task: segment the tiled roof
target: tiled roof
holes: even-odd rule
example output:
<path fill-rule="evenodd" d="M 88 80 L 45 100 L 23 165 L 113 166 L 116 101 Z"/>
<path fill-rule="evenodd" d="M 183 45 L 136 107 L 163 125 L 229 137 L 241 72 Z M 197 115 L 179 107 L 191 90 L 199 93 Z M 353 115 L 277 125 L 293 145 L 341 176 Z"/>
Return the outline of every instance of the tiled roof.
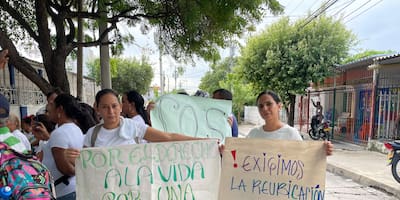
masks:
<path fill-rule="evenodd" d="M 397 54 L 393 54 L 387 55 L 389 54 L 379 55 L 375 55 L 364 58 L 345 64 L 338 66 L 339 69 L 344 69 L 344 70 L 353 68 L 358 67 L 368 66 L 373 64 L 377 64 L 384 65 L 389 64 L 400 63 L 400 53 L 395 53 Z"/>
<path fill-rule="evenodd" d="M 389 64 L 400 63 L 400 53 L 395 54 L 382 56 L 375 58 L 374 57 L 374 62 L 376 62 L 378 64 Z"/>
<path fill-rule="evenodd" d="M 372 56 L 371 56 L 357 60 L 338 66 L 339 69 L 343 69 L 344 70 L 353 68 L 358 67 L 368 66 L 372 64 L 373 64 L 375 58 L 376 58 L 383 55 L 374 55 Z"/>

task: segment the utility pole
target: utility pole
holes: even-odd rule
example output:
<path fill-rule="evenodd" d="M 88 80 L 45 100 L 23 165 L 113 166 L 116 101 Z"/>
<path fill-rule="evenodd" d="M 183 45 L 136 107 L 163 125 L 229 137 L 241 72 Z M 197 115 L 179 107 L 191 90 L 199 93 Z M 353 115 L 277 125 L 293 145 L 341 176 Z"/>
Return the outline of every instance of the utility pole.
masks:
<path fill-rule="evenodd" d="M 175 67 L 173 76 L 175 81 L 175 85 L 174 89 L 177 90 L 177 78 L 178 74 L 176 66 Z"/>
<path fill-rule="evenodd" d="M 161 34 L 160 32 L 159 35 L 159 59 L 160 75 L 160 95 L 163 95 L 164 91 L 163 73 L 162 64 L 162 47 Z M 160 31 L 161 32 L 161 28 Z"/>
<path fill-rule="evenodd" d="M 109 49 L 109 45 L 107 44 L 102 44 L 104 43 L 108 43 L 109 41 L 108 33 L 106 33 L 104 38 L 101 40 L 100 51 L 100 56 L 101 76 L 101 88 L 103 89 L 108 88 L 112 88 L 111 79 L 110 67 L 109 60 L 110 62 Z M 107 18 L 106 7 L 105 2 L 100 0 L 99 5 L 100 15 L 104 17 L 105 18 Z M 99 36 L 103 35 L 107 28 L 107 22 L 100 20 L 99 21 Z"/>

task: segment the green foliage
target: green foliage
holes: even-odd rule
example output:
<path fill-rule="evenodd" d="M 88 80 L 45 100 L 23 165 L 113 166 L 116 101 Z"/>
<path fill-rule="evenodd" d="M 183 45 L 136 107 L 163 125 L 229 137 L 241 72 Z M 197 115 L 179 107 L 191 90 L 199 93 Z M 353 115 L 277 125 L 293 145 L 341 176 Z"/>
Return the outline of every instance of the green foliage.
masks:
<path fill-rule="evenodd" d="M 354 55 L 352 55 L 344 59 L 341 64 L 344 64 L 359 60 L 370 57 L 371 56 L 378 55 L 393 54 L 396 52 L 392 50 L 383 51 L 373 50 L 366 50 L 362 52 Z"/>
<path fill-rule="evenodd" d="M 162 18 L 149 19 L 150 25 L 157 25 L 160 29 L 162 46 L 166 47 L 166 51 L 172 55 L 178 60 L 192 54 L 197 54 L 206 59 L 215 61 L 219 57 L 217 47 L 224 47 L 231 36 L 240 36 L 244 31 L 251 30 L 253 23 L 261 20 L 266 8 L 270 10 L 274 15 L 284 10 L 277 0 L 256 0 L 252 1 L 232 0 L 224 0 L 220 1 L 210 0 L 197 1 L 191 0 L 180 0 L 176 1 L 166 1 L 161 2 L 140 1 L 146 13 L 161 13 L 167 10 L 171 13 Z"/>
<path fill-rule="evenodd" d="M 232 58 L 228 57 L 230 58 L 225 58 L 223 61 L 217 62 L 211 65 L 211 70 L 207 72 L 206 73 L 202 78 L 199 87 L 200 89 L 209 93 L 210 94 L 217 89 L 221 88 L 219 82 L 222 81 L 226 80 L 228 74 L 231 70 L 231 69 L 236 62 L 236 58 Z"/>
<path fill-rule="evenodd" d="M 151 81 L 154 76 L 151 65 L 149 63 L 146 59 L 139 60 L 133 59 L 111 58 L 110 61 L 110 65 L 113 89 L 121 93 L 134 89 L 135 90 L 142 94 L 148 91 Z M 97 84 L 100 84 L 100 59 L 96 59 L 89 63 L 88 64 L 89 72 L 89 76 L 95 78 Z"/>
<path fill-rule="evenodd" d="M 240 120 L 242 115 L 244 112 L 244 106 L 246 105 L 250 105 L 254 104 L 256 97 L 254 93 L 253 92 L 253 88 L 251 84 L 247 84 L 240 78 L 240 74 L 236 72 L 235 73 L 235 68 L 233 73 L 228 74 L 226 80 L 218 82 L 221 87 L 221 88 L 225 88 L 231 91 L 233 95 L 233 107 L 233 111 L 236 115 L 238 120 Z"/>
<path fill-rule="evenodd" d="M 211 95 L 216 89 L 224 88 L 232 92 L 233 96 L 233 111 L 236 115 L 239 120 L 242 112 L 243 114 L 244 105 L 252 104 L 255 100 L 255 96 L 252 92 L 252 87 L 250 84 L 246 84 L 240 77 L 240 73 L 236 72 L 236 67 L 234 67 L 237 63 L 237 58 L 228 57 L 222 61 L 214 63 L 211 67 L 211 71 L 207 72 L 205 76 L 201 80 L 199 88 L 207 92 Z"/>
<path fill-rule="evenodd" d="M 234 37 L 240 37 L 242 33 L 254 29 L 254 22 L 260 21 L 267 10 L 274 14 L 282 12 L 283 8 L 277 0 L 253 0 L 249 1 L 237 0 L 186 0 L 164 1 L 132 0 L 120 0 L 116 1 L 106 0 L 85 0 L 81 1 L 73 0 L 68 1 L 40 0 L 31 1 L 21 0 L 0 0 L 0 34 L 2 38 L 0 42 L 0 47 L 10 49 L 10 61 L 24 63 L 15 67 L 40 87 L 45 93 L 53 87 L 61 87 L 66 93 L 70 90 L 65 68 L 65 61 L 69 54 L 80 45 L 86 47 L 99 46 L 101 42 L 111 44 L 112 52 L 118 56 L 124 49 L 123 42 L 132 42 L 133 36 L 122 29 L 128 26 L 139 26 L 144 34 L 148 33 L 151 28 L 158 28 L 164 52 L 172 55 L 179 60 L 197 54 L 209 61 L 219 58 L 218 47 L 225 47 L 227 41 Z M 36 74 L 33 68 L 20 57 L 20 53 L 16 49 L 17 44 L 31 45 L 40 50 L 43 58 L 43 64 L 47 73 L 48 81 L 43 79 Z M 82 17 L 84 29 L 84 43 L 78 43 L 76 22 L 78 17 Z M 98 25 L 106 22 L 108 28 L 106 32 L 109 36 L 109 41 L 103 41 L 105 34 L 98 34 Z M 81 12 L 77 12 L 78 2 L 83 4 Z M 88 30 L 92 31 L 91 37 Z"/>
<path fill-rule="evenodd" d="M 240 68 L 239 70 L 245 80 L 250 81 L 259 92 L 266 89 L 271 89 L 277 92 L 283 99 L 286 104 L 295 103 L 289 101 L 289 95 L 304 94 L 305 90 L 309 86 L 311 82 L 317 83 L 323 80 L 329 73 L 330 69 L 334 64 L 339 63 L 346 56 L 354 38 L 351 32 L 347 30 L 343 24 L 328 17 L 320 16 L 304 27 L 304 20 L 300 20 L 293 24 L 290 23 L 288 18 L 284 18 L 269 27 L 262 33 L 249 39 L 247 45 L 242 51 L 242 55 L 239 61 Z"/>
<path fill-rule="evenodd" d="M 245 80 L 252 84 L 257 91 L 261 91 L 268 89 L 275 91 L 281 96 L 289 118 L 288 123 L 293 125 L 296 94 L 304 94 L 311 82 L 318 83 L 331 73 L 333 66 L 341 62 L 347 55 L 347 53 L 355 37 L 342 23 L 326 16 L 321 16 L 306 24 L 304 19 L 291 24 L 288 18 L 284 18 L 269 27 L 259 35 L 250 38 L 246 46 L 242 50 L 242 55 L 239 60 L 239 72 Z"/>

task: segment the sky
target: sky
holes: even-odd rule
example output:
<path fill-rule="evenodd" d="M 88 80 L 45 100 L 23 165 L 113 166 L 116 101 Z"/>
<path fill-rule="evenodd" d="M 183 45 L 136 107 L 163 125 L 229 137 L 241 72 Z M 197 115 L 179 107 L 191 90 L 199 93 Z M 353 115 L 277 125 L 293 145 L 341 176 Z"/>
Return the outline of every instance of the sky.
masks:
<path fill-rule="evenodd" d="M 357 46 L 352 47 L 350 54 L 355 54 L 365 50 L 392 50 L 396 52 L 400 52 L 400 40 L 398 36 L 400 32 L 400 26 L 397 25 L 400 18 L 400 13 L 397 8 L 400 8 L 400 1 L 396 0 L 338 0 L 327 9 L 327 14 L 336 18 L 342 18 L 342 22 L 344 22 L 347 28 L 354 33 L 359 41 Z M 124 56 L 131 57 L 142 55 L 142 49 L 146 49 L 146 55 L 150 55 L 154 68 L 155 75 L 152 84 L 159 85 L 160 81 L 160 72 L 157 47 L 152 42 L 153 36 L 150 34 L 146 36 L 137 36 L 137 42 L 141 49 L 137 45 L 130 47 L 125 51 Z M 189 94 L 193 94 L 198 88 L 202 76 L 210 69 L 209 64 L 197 58 L 195 66 L 187 65 L 185 74 L 177 79 L 177 85 L 188 91 Z M 285 7 L 284 16 L 289 16 L 291 20 L 295 20 L 317 10 L 325 1 L 321 0 L 281 0 L 280 3 Z M 162 66 L 166 81 L 165 91 L 174 89 L 175 81 L 172 77 L 175 66 L 184 65 L 177 63 L 171 58 L 167 56 L 162 56 Z M 274 16 L 267 14 L 263 21 L 257 25 L 257 32 L 251 35 L 259 33 L 269 25 L 278 20 L 282 15 L 278 16 Z M 229 56 L 229 50 L 221 50 L 222 56 Z M 235 49 L 235 56 L 240 54 L 239 49 Z M 245 44 L 246 38 L 242 38 L 240 43 Z"/>
<path fill-rule="evenodd" d="M 350 52 L 353 54 L 361 52 L 363 50 L 392 50 L 396 52 L 400 52 L 400 36 L 399 38 L 400 28 L 397 23 L 400 18 L 400 0 L 329 0 L 329 2 L 336 2 L 326 10 L 327 15 L 337 18 L 341 17 L 347 28 L 354 33 L 359 41 L 358 45 L 353 47 Z M 210 70 L 209 64 L 200 59 L 195 59 L 195 64 L 188 64 L 178 63 L 169 56 L 162 56 L 162 67 L 165 78 L 165 90 L 170 91 L 175 88 L 175 80 L 172 75 L 176 66 L 185 66 L 185 73 L 176 80 L 176 87 L 185 89 L 190 94 L 194 94 L 198 88 L 201 78 L 206 72 Z M 130 58 L 134 57 L 139 58 L 143 55 L 148 56 L 153 67 L 154 75 L 152 86 L 160 86 L 160 70 L 159 53 L 157 47 L 154 43 L 154 36 L 151 32 L 145 35 L 141 34 L 140 27 L 132 28 L 120 27 L 125 31 L 131 32 L 135 37 L 135 43 L 126 47 L 122 57 Z M 295 20 L 301 17 L 305 17 L 309 13 L 314 13 L 326 0 L 278 0 L 285 8 L 284 14 L 279 16 L 273 16 L 267 13 L 263 21 L 256 25 L 257 29 L 256 33 L 251 33 L 252 36 L 260 32 L 283 16 L 289 16 L 291 20 Z M 84 60 L 92 59 L 98 56 L 98 50 L 93 48 L 84 50 Z M 230 51 L 226 49 L 221 49 L 221 56 L 226 57 L 230 55 Z M 246 38 L 250 36 L 249 34 L 239 40 L 241 44 L 245 45 Z M 237 47 L 234 52 L 235 57 L 240 54 L 240 51 Z"/>

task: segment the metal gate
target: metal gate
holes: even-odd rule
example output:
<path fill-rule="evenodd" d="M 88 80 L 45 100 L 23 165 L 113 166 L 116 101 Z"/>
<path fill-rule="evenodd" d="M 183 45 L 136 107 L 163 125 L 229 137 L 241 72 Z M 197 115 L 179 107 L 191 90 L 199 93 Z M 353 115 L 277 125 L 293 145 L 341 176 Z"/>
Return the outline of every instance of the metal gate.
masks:
<path fill-rule="evenodd" d="M 400 110 L 399 106 L 400 102 L 400 88 L 399 87 L 395 88 L 382 88 L 378 89 L 378 95 L 375 119 L 376 129 L 376 139 L 400 139 L 399 130 L 399 125 L 400 115 L 399 117 Z"/>

